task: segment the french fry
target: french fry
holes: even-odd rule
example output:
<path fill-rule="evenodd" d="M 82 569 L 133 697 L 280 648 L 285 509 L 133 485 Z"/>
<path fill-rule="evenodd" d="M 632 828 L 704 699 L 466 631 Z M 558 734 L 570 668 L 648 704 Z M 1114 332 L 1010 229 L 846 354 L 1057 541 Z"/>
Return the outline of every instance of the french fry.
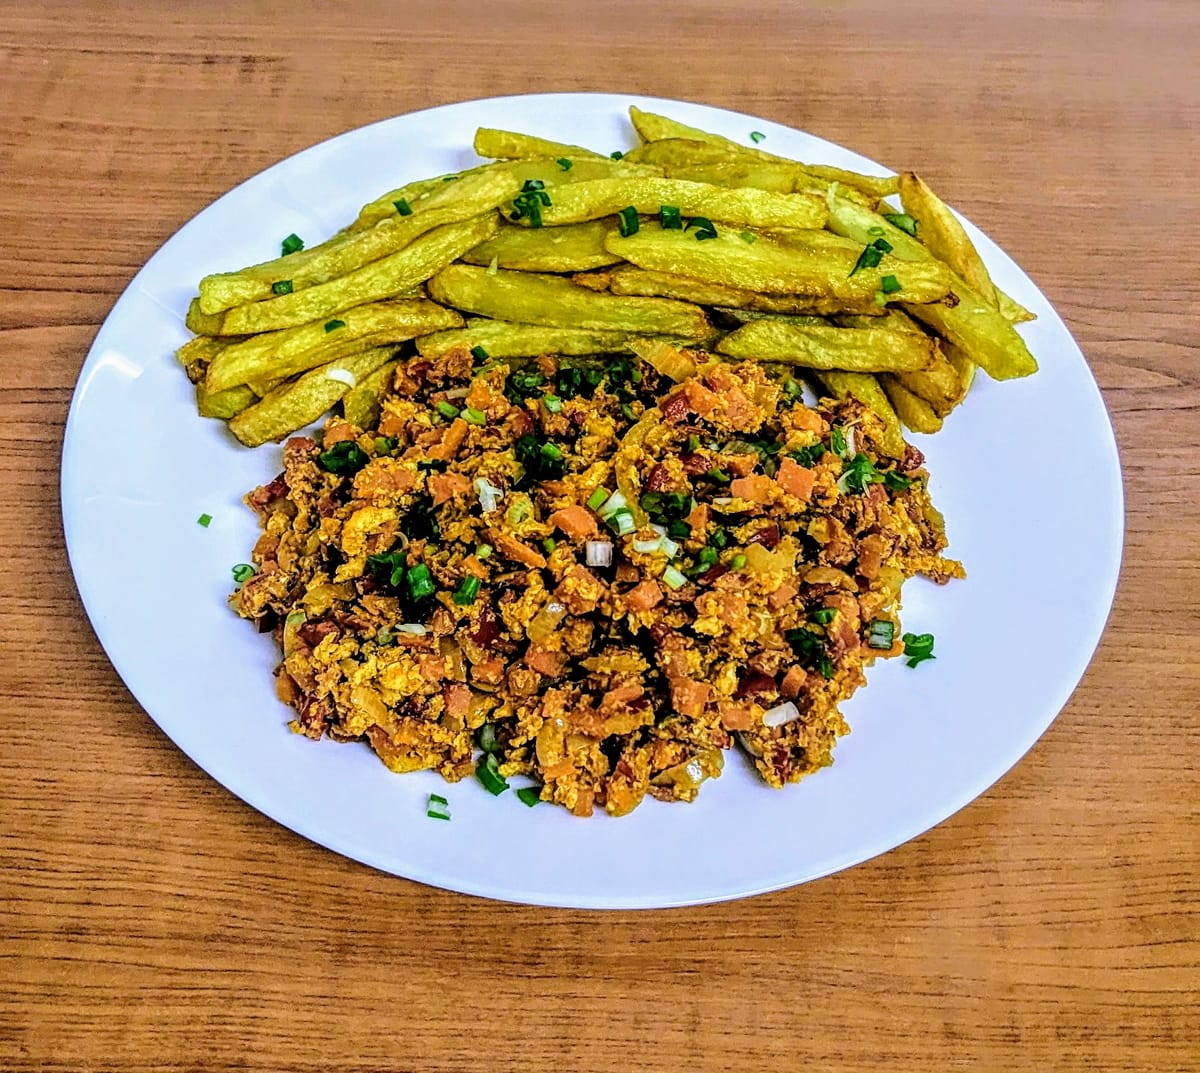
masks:
<path fill-rule="evenodd" d="M 879 381 L 898 416 L 905 426 L 915 432 L 933 435 L 942 428 L 942 418 L 937 415 L 929 403 L 911 391 L 896 379 L 885 375 Z"/>
<path fill-rule="evenodd" d="M 218 392 L 243 384 L 255 385 L 265 379 L 284 379 L 347 355 L 437 331 L 462 326 L 463 318 L 455 312 L 428 300 L 385 300 L 346 310 L 339 318 L 260 334 L 228 346 L 217 355 L 208 367 L 205 383 L 209 391 Z"/>
<path fill-rule="evenodd" d="M 441 204 L 402 216 L 397 211 L 371 228 L 360 232 L 343 232 L 320 245 L 237 271 L 206 276 L 199 284 L 201 312 L 213 314 L 244 304 L 273 299 L 278 281 L 287 280 L 292 293 L 345 276 L 371 263 L 403 249 L 416 239 L 442 225 L 460 223 L 495 209 L 519 189 L 512 177 L 504 172 L 480 172 L 456 184 L 455 197 Z"/>
<path fill-rule="evenodd" d="M 480 157 L 502 159 L 557 158 L 572 160 L 579 157 L 601 159 L 607 159 L 604 155 L 582 147 L 557 142 L 525 134 L 492 128 L 479 127 L 474 138 L 474 150 Z"/>
<path fill-rule="evenodd" d="M 337 279 L 265 301 L 237 307 L 222 314 L 219 335 L 248 334 L 291 327 L 334 316 L 356 306 L 392 297 L 417 285 L 470 249 L 494 235 L 500 226 L 497 214 L 490 213 L 462 223 L 445 225 L 423 235 L 401 250 Z"/>
<path fill-rule="evenodd" d="M 1000 313 L 1005 319 L 1014 324 L 1036 320 L 1037 316 L 999 288 L 995 288 Z"/>
<path fill-rule="evenodd" d="M 906 448 L 897 414 L 881 386 L 881 380 L 871 374 L 828 370 L 816 373 L 819 381 L 832 396 L 840 400 L 852 395 L 879 416 L 884 424 L 884 433 L 880 448 L 891 457 L 902 458 Z"/>
<path fill-rule="evenodd" d="M 704 216 L 715 222 L 741 227 L 823 228 L 827 215 L 826 205 L 818 198 L 807 194 L 779 194 L 753 188 L 723 188 L 692 181 L 639 176 L 630 178 L 607 179 L 573 183 L 555 188 L 550 204 L 540 210 L 543 225 L 576 223 L 614 215 L 631 205 L 644 214 L 657 214 L 664 205 L 676 207 L 684 217 Z"/>
<path fill-rule="evenodd" d="M 197 335 L 176 350 L 176 357 L 193 383 L 203 380 L 208 367 L 215 357 L 231 344 L 232 340 L 201 335 Z"/>
<path fill-rule="evenodd" d="M 343 416 L 345 420 L 361 429 L 370 428 L 378 422 L 381 406 L 381 398 L 391 384 L 394 374 L 399 362 L 393 359 L 363 378 L 342 397 Z"/>
<path fill-rule="evenodd" d="M 882 327 L 846 328 L 829 325 L 806 325 L 768 319 L 761 319 L 746 324 L 721 339 L 717 345 L 717 351 L 735 359 L 775 362 L 821 370 L 836 370 L 873 373 L 884 372 L 912 372 L 926 368 L 933 363 L 936 343 L 926 335 L 892 330 Z"/>
<path fill-rule="evenodd" d="M 209 391 L 203 381 L 198 381 L 195 386 L 198 412 L 200 416 L 227 420 L 233 417 L 257 401 L 260 396 L 244 384 L 216 393 Z"/>
<path fill-rule="evenodd" d="M 830 299 L 764 294 L 751 290 L 700 281 L 686 276 L 646 270 L 627 264 L 605 274 L 608 290 L 614 294 L 632 296 L 659 296 L 694 302 L 703 305 L 733 307 L 777 314 L 821 314 L 844 311 L 851 304 L 845 299 Z M 858 303 L 863 313 L 884 313 L 871 299 Z M 581 277 L 574 278 L 584 286 L 592 285 Z"/>
<path fill-rule="evenodd" d="M 838 243 L 836 237 L 812 232 L 813 245 L 806 249 L 798 239 L 785 245 L 765 235 L 750 244 L 731 231 L 720 230 L 714 239 L 699 242 L 693 233 L 680 230 L 663 230 L 656 225 L 643 225 L 637 233 L 626 237 L 611 235 L 606 241 L 607 249 L 642 268 L 692 277 L 703 281 L 779 295 L 799 295 L 813 298 L 845 301 L 850 309 L 858 309 L 881 293 L 882 277 L 897 272 L 896 262 L 886 254 L 877 266 L 854 271 L 861 250 L 852 243 Z M 888 297 L 913 303 L 940 302 L 950 294 L 950 272 L 941 264 L 933 261 L 905 266 L 900 289 Z"/>
<path fill-rule="evenodd" d="M 707 141 L 713 140 L 716 136 L 658 114 L 644 111 L 632 104 L 629 109 L 630 119 L 636 133 L 642 142 L 652 142 L 661 140 L 678 138 Z"/>
<path fill-rule="evenodd" d="M 383 347 L 350 356 L 309 371 L 277 388 L 230 420 L 229 428 L 244 445 L 254 447 L 270 441 L 275 441 L 317 419 L 363 379 L 388 362 L 392 356 L 394 347 Z"/>
<path fill-rule="evenodd" d="M 494 258 L 498 268 L 537 272 L 581 272 L 617 263 L 621 259 L 604 248 L 604 241 L 609 231 L 615 229 L 615 222 L 603 219 L 558 227 L 532 229 L 506 225 L 501 227 L 496 236 L 464 254 L 462 260 L 475 265 L 490 265 Z"/>
<path fill-rule="evenodd" d="M 950 343 L 943 341 L 941 347 L 943 354 L 955 369 L 963 386 L 962 390 L 964 398 L 969 391 L 973 383 L 977 367 L 967 354 L 959 348 Z"/>
<path fill-rule="evenodd" d="M 669 299 L 620 297 L 588 290 L 560 277 L 500 270 L 494 274 L 475 266 L 455 264 L 441 271 L 428 282 L 429 293 L 436 301 L 494 319 L 556 327 L 625 331 L 693 340 L 709 339 L 715 333 L 700 307 Z"/>
<path fill-rule="evenodd" d="M 185 319 L 185 326 L 197 336 L 215 336 L 220 335 L 223 322 L 223 314 L 210 315 L 203 313 L 200 308 L 200 298 L 196 296 L 190 300 Z"/>
<path fill-rule="evenodd" d="M 1037 370 L 1037 364 L 1020 335 L 983 297 L 956 274 L 950 272 L 952 291 L 960 300 L 955 307 L 912 304 L 902 296 L 897 296 L 910 314 L 962 349 L 994 379 L 1001 380 L 1030 375 Z M 905 275 L 918 265 L 941 264 L 925 246 L 878 214 L 836 196 L 828 198 L 830 211 L 829 228 L 836 233 L 868 245 L 882 237 L 892 248 L 888 256 L 909 263 L 896 268 L 895 274 L 902 284 Z"/>
<path fill-rule="evenodd" d="M 809 175 L 829 183 L 837 183 L 856 190 L 877 200 L 896 193 L 899 181 L 897 176 L 875 176 L 827 165 L 813 164 L 802 164 L 803 168 Z"/>
<path fill-rule="evenodd" d="M 483 347 L 491 359 L 536 357 L 545 354 L 556 354 L 566 356 L 580 356 L 626 352 L 631 341 L 646 337 L 630 331 L 600 330 L 549 327 L 480 318 L 470 320 L 465 328 L 441 332 L 418 338 L 416 342 L 418 351 L 423 357 L 436 358 L 456 347 Z"/>

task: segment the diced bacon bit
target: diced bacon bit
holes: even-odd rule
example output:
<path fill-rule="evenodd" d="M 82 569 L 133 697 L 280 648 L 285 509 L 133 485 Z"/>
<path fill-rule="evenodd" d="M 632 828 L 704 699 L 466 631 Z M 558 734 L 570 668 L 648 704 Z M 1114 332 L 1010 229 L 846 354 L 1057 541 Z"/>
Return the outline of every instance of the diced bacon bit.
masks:
<path fill-rule="evenodd" d="M 649 492 L 660 492 L 667 488 L 671 483 L 671 477 L 666 467 L 660 463 L 653 466 L 647 478 L 645 486 L 645 490 Z"/>
<path fill-rule="evenodd" d="M 735 429 L 748 430 L 757 427 L 761 420 L 758 410 L 750 399 L 738 388 L 732 388 L 722 394 L 726 403 L 726 414 L 730 423 Z"/>
<path fill-rule="evenodd" d="M 526 545 L 517 538 L 503 529 L 492 527 L 486 531 L 488 542 L 494 546 L 498 552 L 507 558 L 531 567 L 543 568 L 547 565 L 544 556 Z"/>
<path fill-rule="evenodd" d="M 302 696 L 301 692 L 295 681 L 281 664 L 275 671 L 276 682 L 275 689 L 278 699 L 289 706 L 296 707 Z"/>
<path fill-rule="evenodd" d="M 615 580 L 620 583 L 627 583 L 636 582 L 639 577 L 639 572 L 637 567 L 630 563 L 621 563 L 616 567 Z"/>
<path fill-rule="evenodd" d="M 717 406 L 720 399 L 718 395 L 698 381 L 693 379 L 688 381 L 683 388 L 691 408 L 697 415 L 704 416 L 711 413 Z"/>
<path fill-rule="evenodd" d="M 773 550 L 778 544 L 781 538 L 781 534 L 778 524 L 770 523 L 761 527 L 748 539 L 747 543 L 761 545 L 768 550 Z"/>
<path fill-rule="evenodd" d="M 644 691 L 642 686 L 635 684 L 629 684 L 620 686 L 608 691 L 603 695 L 599 707 L 603 712 L 618 707 L 627 706 L 632 702 L 643 696 Z"/>
<path fill-rule="evenodd" d="M 577 817 L 588 817 L 592 816 L 595 793 L 593 789 L 589 787 L 583 787 L 579 789 L 577 798 L 575 804 L 571 806 L 570 812 Z"/>
<path fill-rule="evenodd" d="M 707 472 L 714 467 L 714 462 L 710 454 L 704 451 L 697 451 L 683 456 L 682 462 L 685 473 L 692 477 Z"/>
<path fill-rule="evenodd" d="M 465 440 L 469 427 L 468 423 L 461 418 L 456 418 L 447 429 L 440 442 L 432 447 L 427 453 L 430 460 L 449 460 L 453 458 Z"/>
<path fill-rule="evenodd" d="M 739 498 L 752 502 L 761 503 L 767 502 L 774 482 L 768 477 L 764 475 L 753 475 L 734 479 L 730 485 L 730 495 Z"/>
<path fill-rule="evenodd" d="M 283 473 L 281 473 L 266 485 L 258 487 L 245 497 L 245 502 L 253 509 L 260 514 L 265 514 L 271 504 L 286 497 L 288 489 Z"/>
<path fill-rule="evenodd" d="M 925 457 L 919 449 L 910 444 L 906 444 L 904 454 L 899 463 L 898 467 L 902 472 L 909 473 L 916 471 L 924 465 L 925 461 Z"/>
<path fill-rule="evenodd" d="M 823 437 L 829 428 L 826 421 L 815 411 L 805 406 L 796 406 L 792 412 L 792 423 L 795 428 L 814 432 L 819 437 Z"/>
<path fill-rule="evenodd" d="M 753 710 L 747 706 L 731 704 L 727 702 L 719 702 L 718 707 L 721 725 L 726 731 L 743 731 L 751 729 L 753 721 Z"/>
<path fill-rule="evenodd" d="M 525 663 L 529 668 L 549 677 L 556 678 L 561 674 L 568 658 L 564 653 L 552 651 L 535 645 L 530 647 L 525 656 Z"/>
<path fill-rule="evenodd" d="M 400 437 L 404 436 L 406 423 L 403 417 L 390 410 L 385 406 L 381 413 L 378 425 L 378 430 L 380 434 L 385 436 Z M 414 385 L 412 394 L 417 390 Z"/>
<path fill-rule="evenodd" d="M 487 649 L 500 635 L 499 620 L 491 604 L 484 603 L 479 612 L 477 624 L 471 639 L 478 647 Z"/>
<path fill-rule="evenodd" d="M 798 585 L 790 581 L 785 581 L 781 586 L 767 597 L 768 606 L 772 610 L 779 610 L 790 604 L 799 593 Z"/>
<path fill-rule="evenodd" d="M 435 682 L 440 681 L 446 676 L 446 666 L 444 658 L 440 654 L 424 656 L 418 661 L 418 669 L 421 677 L 427 682 Z"/>
<path fill-rule="evenodd" d="M 743 676 L 734 694 L 735 700 L 754 696 L 760 693 L 777 691 L 777 686 L 773 677 L 755 670 L 748 670 Z"/>
<path fill-rule="evenodd" d="M 456 495 L 470 491 L 471 487 L 471 482 L 465 475 L 457 473 L 431 473 L 428 478 L 427 484 L 434 505 L 438 506 L 450 500 Z"/>
<path fill-rule="evenodd" d="M 757 454 L 748 453 L 735 455 L 729 454 L 720 456 L 719 467 L 731 473 L 736 477 L 745 477 L 751 473 L 758 461 Z"/>
<path fill-rule="evenodd" d="M 303 623 L 296 631 L 298 637 L 311 648 L 315 648 L 326 636 L 337 632 L 337 628 L 331 621 L 322 620 Z"/>
<path fill-rule="evenodd" d="M 816 474 L 814 470 L 800 465 L 792 458 L 785 457 L 781 462 L 775 480 L 784 491 L 801 500 L 808 500 L 812 493 Z"/>
<path fill-rule="evenodd" d="M 264 532 L 255 543 L 252 554 L 255 561 L 261 562 L 272 561 L 276 559 L 280 538 L 276 533 Z"/>
<path fill-rule="evenodd" d="M 317 446 L 314 440 L 309 437 L 293 437 L 286 442 L 283 448 L 283 459 L 286 470 L 293 466 L 310 460 L 315 451 Z"/>
<path fill-rule="evenodd" d="M 494 389 L 489 381 L 482 377 L 477 377 L 472 380 L 466 400 L 466 405 L 475 409 L 485 412 L 498 403 L 502 397 Z"/>
<path fill-rule="evenodd" d="M 444 688 L 442 692 L 445 704 L 444 713 L 453 718 L 464 718 L 470 709 L 472 693 L 468 686 L 460 684 L 454 684 Z"/>
<path fill-rule="evenodd" d="M 308 694 L 304 698 L 299 709 L 297 722 L 305 736 L 313 740 L 320 740 L 324 733 L 333 713 L 331 704 L 328 698 L 317 699 L 314 695 Z"/>
<path fill-rule="evenodd" d="M 623 778 L 630 781 L 636 781 L 636 774 L 624 757 L 620 757 L 614 767 L 614 773 Z"/>
<path fill-rule="evenodd" d="M 652 579 L 645 579 L 624 595 L 625 604 L 631 611 L 640 612 L 648 611 L 662 601 L 662 591 L 658 584 Z"/>
<path fill-rule="evenodd" d="M 793 665 L 785 674 L 780 685 L 780 694 L 787 699 L 794 699 L 800 695 L 807 679 L 807 672 L 798 665 Z"/>
<path fill-rule="evenodd" d="M 698 578 L 696 583 L 706 586 L 710 586 L 716 582 L 719 578 L 724 576 L 730 572 L 730 568 L 727 564 L 717 563 Z"/>
<path fill-rule="evenodd" d="M 481 579 L 486 579 L 488 575 L 487 568 L 478 559 L 475 555 L 468 555 L 462 562 L 462 569 L 466 574 L 477 577 Z"/>
<path fill-rule="evenodd" d="M 471 672 L 474 679 L 485 685 L 497 685 L 504 679 L 505 665 L 503 660 L 496 658 L 474 665 Z"/>
<path fill-rule="evenodd" d="M 710 509 L 708 504 L 698 504 L 690 511 L 685 520 L 692 530 L 693 538 L 700 538 L 708 528 L 710 517 Z"/>
<path fill-rule="evenodd" d="M 682 715 L 690 717 L 697 717 L 701 715 L 712 688 L 708 684 L 681 677 L 670 680 L 673 708 Z"/>
<path fill-rule="evenodd" d="M 359 433 L 355 427 L 346 421 L 331 419 L 323 432 L 323 447 L 327 449 L 338 442 L 350 442 L 356 440 Z"/>
<path fill-rule="evenodd" d="M 568 756 L 560 760 L 542 767 L 542 774 L 545 780 L 548 781 L 562 777 L 571 774 L 574 769 L 574 761 Z"/>
<path fill-rule="evenodd" d="M 506 422 L 512 436 L 516 438 L 533 433 L 535 429 L 535 424 L 530 414 L 524 408 L 513 407 L 509 412 Z"/>
<path fill-rule="evenodd" d="M 679 423 L 687 417 L 690 407 L 689 401 L 685 391 L 679 391 L 664 400 L 660 405 L 660 410 L 665 420 L 671 423 Z"/>
<path fill-rule="evenodd" d="M 577 505 L 572 505 L 560 509 L 550 514 L 548 520 L 550 524 L 557 527 L 568 536 L 574 539 L 585 539 L 596 536 L 599 530 L 595 516 L 584 507 Z"/>

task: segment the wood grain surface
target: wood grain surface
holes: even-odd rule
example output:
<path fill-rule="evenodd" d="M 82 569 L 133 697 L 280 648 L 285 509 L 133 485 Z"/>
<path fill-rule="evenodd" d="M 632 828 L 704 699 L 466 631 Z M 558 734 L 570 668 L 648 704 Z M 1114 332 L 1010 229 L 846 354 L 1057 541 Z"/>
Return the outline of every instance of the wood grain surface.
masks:
<path fill-rule="evenodd" d="M 437 3 L 0 3 L 0 480 L 0 698 L 0 1067 L 3 1071 L 459 1071 L 1066 1070 L 1200 1070 L 1200 790 L 1200 583 L 1200 276 L 1194 252 L 1200 129 L 1200 4 L 1175 2 L 692 2 L 441 0 Z M 60 535 L 57 463 L 70 393 L 92 337 L 121 290 L 157 247 L 210 200 L 279 158 L 346 129 L 416 108 L 479 96 L 549 90 L 608 90 L 701 100 L 793 124 L 895 165 L 914 164 L 1033 275 L 1075 332 L 1103 389 L 1121 445 L 1128 501 L 1126 560 L 1112 619 L 1092 666 L 1062 715 L 1022 763 L 981 799 L 927 835 L 875 861 L 797 889 L 726 905 L 662 912 L 599 914 L 506 906 L 429 889 L 348 862 L 272 824 L 199 772 L 147 719 L 104 657 L 75 594 Z M 1021 428 L 1046 440 L 1046 481 L 1087 481 L 1054 468 L 1054 430 Z"/>

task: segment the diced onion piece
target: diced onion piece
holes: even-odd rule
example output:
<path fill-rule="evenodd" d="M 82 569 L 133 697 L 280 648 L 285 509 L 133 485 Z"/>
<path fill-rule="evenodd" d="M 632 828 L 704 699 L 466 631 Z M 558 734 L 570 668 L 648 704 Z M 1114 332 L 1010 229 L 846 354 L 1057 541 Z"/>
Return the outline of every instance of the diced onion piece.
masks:
<path fill-rule="evenodd" d="M 850 459 L 854 457 L 858 453 L 856 447 L 856 427 L 851 425 L 846 427 L 845 431 L 846 439 L 846 449 L 845 458 Z"/>
<path fill-rule="evenodd" d="M 657 538 L 652 540 L 635 540 L 632 546 L 635 551 L 642 554 L 653 554 L 661 551 L 661 538 Z"/>
<path fill-rule="evenodd" d="M 485 478 L 475 478 L 474 485 L 482 510 L 486 513 L 490 513 L 496 510 L 504 494 L 503 490 L 494 486 Z"/>
<path fill-rule="evenodd" d="M 680 549 L 680 545 L 676 542 L 665 536 L 659 538 L 659 549 L 670 559 L 674 559 L 679 553 Z"/>
<path fill-rule="evenodd" d="M 801 712 L 793 701 L 786 701 L 765 712 L 762 718 L 764 726 L 771 727 L 778 727 L 800 718 Z"/>
<path fill-rule="evenodd" d="M 557 628 L 566 614 L 566 609 L 564 605 L 555 601 L 551 601 L 533 618 L 526 629 L 527 638 L 536 644 L 540 644 L 551 636 Z"/>
<path fill-rule="evenodd" d="M 635 531 L 636 527 L 632 512 L 629 508 L 624 507 L 604 519 L 617 530 L 618 535 L 627 535 Z"/>
<path fill-rule="evenodd" d="M 607 541 L 588 540 L 586 544 L 586 564 L 591 567 L 606 567 L 612 564 L 613 545 Z"/>
<path fill-rule="evenodd" d="M 647 339 L 635 339 L 628 345 L 632 351 L 647 362 L 661 374 L 677 382 L 681 382 L 696 374 L 696 367 L 694 362 L 675 347 L 661 340 Z"/>
<path fill-rule="evenodd" d="M 416 623 L 402 623 L 395 627 L 396 632 L 408 634 L 416 636 L 422 636 L 426 634 L 427 630 L 424 625 Z"/>
<path fill-rule="evenodd" d="M 471 390 L 467 387 L 462 387 L 445 391 L 445 398 L 449 400 L 466 398 Z"/>
<path fill-rule="evenodd" d="M 714 497 L 712 501 L 715 505 L 719 505 L 723 506 L 728 505 L 733 502 L 733 497 L 727 496 L 722 496 L 718 497 Z"/>
<path fill-rule="evenodd" d="M 327 370 L 325 374 L 326 378 L 346 385 L 351 388 L 357 387 L 357 379 L 353 373 L 345 369 L 335 367 Z"/>
<path fill-rule="evenodd" d="M 673 590 L 679 590 L 687 581 L 686 577 L 677 568 L 672 565 L 668 565 L 662 575 L 662 580 L 667 586 Z"/>

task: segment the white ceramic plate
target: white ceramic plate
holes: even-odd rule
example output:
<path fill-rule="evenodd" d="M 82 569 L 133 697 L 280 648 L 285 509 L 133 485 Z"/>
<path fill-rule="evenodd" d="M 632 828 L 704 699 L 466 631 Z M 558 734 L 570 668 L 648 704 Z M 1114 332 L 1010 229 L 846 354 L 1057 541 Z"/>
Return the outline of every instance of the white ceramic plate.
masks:
<path fill-rule="evenodd" d="M 477 125 L 506 127 L 609 151 L 634 145 L 626 110 L 631 102 L 746 143 L 752 129 L 767 134 L 763 148 L 799 159 L 887 173 L 871 161 L 821 139 L 757 118 L 692 104 L 604 95 L 562 94 L 465 102 L 396 118 L 339 136 L 273 166 L 203 210 L 153 256 L 113 308 L 83 367 L 68 420 L 62 467 L 63 522 L 76 581 L 96 634 L 132 693 L 167 735 L 193 760 L 243 800 L 307 838 L 377 868 L 429 884 L 500 899 L 574 907 L 655 907 L 734 898 L 796 884 L 863 861 L 926 831 L 983 792 L 1027 751 L 1062 708 L 1084 671 L 1104 627 L 1119 570 L 1124 506 L 1115 442 L 1097 386 L 1063 322 L 1028 277 L 982 233 L 969 229 L 998 283 L 1039 316 L 1021 329 L 1042 368 L 1033 378 L 999 385 L 980 375 L 968 400 L 936 438 L 913 438 L 927 455 L 934 498 L 947 516 L 951 554 L 965 561 L 969 580 L 942 588 L 915 579 L 904 590 L 904 628 L 936 634 L 937 660 L 910 671 L 897 659 L 872 669 L 869 685 L 845 707 L 853 732 L 837 746 L 835 766 L 777 793 L 764 786 L 737 753 L 692 806 L 647 801 L 628 817 L 580 820 L 553 806 L 524 807 L 511 792 L 494 799 L 472 779 L 450 786 L 429 773 L 393 776 L 364 745 L 315 744 L 286 730 L 289 713 L 272 694 L 276 646 L 226 609 L 231 565 L 248 559 L 258 525 L 239 497 L 280 470 L 279 448 L 241 449 L 218 422 L 197 418 L 192 390 L 172 355 L 185 338 L 184 311 L 201 275 L 271 258 L 290 231 L 315 242 L 342 226 L 366 200 L 405 181 L 473 165 L 472 138 Z M 425 818 L 430 791 L 450 798 L 450 823 Z"/>

